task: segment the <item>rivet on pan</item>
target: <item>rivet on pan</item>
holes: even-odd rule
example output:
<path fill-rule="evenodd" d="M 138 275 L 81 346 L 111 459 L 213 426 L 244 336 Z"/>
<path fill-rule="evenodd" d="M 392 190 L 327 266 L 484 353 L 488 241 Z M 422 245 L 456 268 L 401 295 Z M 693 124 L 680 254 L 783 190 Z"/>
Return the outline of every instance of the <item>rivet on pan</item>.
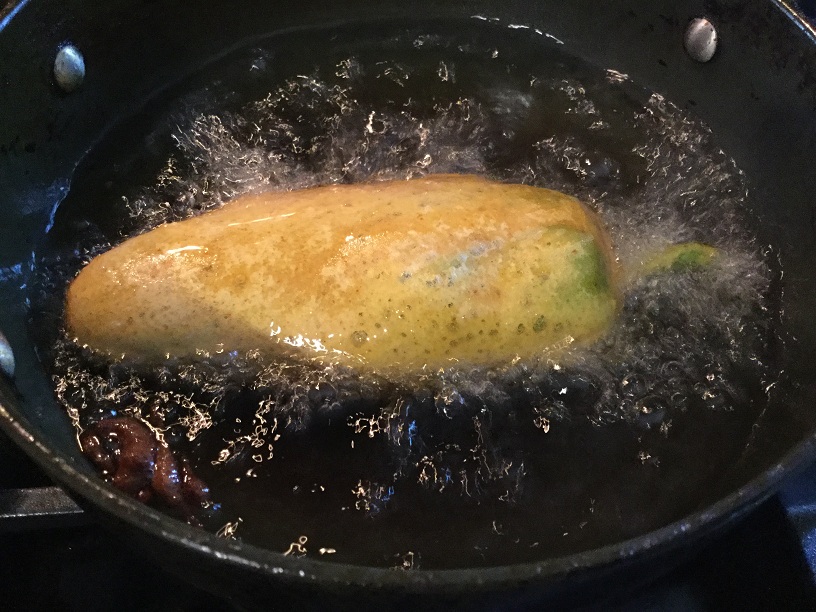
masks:
<path fill-rule="evenodd" d="M 10 344 L 8 342 L 5 336 L 0 331 L 0 370 L 10 377 L 14 377 L 15 367 L 15 361 Z"/>
<path fill-rule="evenodd" d="M 716 30 L 711 22 L 704 18 L 696 18 L 691 20 L 686 30 L 684 38 L 684 47 L 689 56 L 694 60 L 702 63 L 707 62 L 712 59 L 716 51 L 718 42 L 718 38 Z"/>
<path fill-rule="evenodd" d="M 75 46 L 68 44 L 61 47 L 57 54 L 54 65 L 54 76 L 59 87 L 64 91 L 70 93 L 77 89 L 83 82 L 85 75 L 85 64 L 83 56 Z"/>

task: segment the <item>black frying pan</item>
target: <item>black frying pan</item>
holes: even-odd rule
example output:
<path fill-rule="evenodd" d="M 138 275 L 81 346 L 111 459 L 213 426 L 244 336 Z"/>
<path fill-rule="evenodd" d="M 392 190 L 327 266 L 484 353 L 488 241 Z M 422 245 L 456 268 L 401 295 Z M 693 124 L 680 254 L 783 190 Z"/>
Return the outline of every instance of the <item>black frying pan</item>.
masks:
<path fill-rule="evenodd" d="M 784 475 L 812 458 L 816 417 L 810 364 L 816 345 L 814 267 L 816 263 L 812 159 L 816 158 L 816 35 L 785 1 L 713 2 L 480 2 L 322 3 L 209 2 L 197 4 L 110 1 L 100 8 L 85 3 L 30 0 L 8 6 L 0 12 L 0 229 L 0 324 L 16 356 L 16 379 L 0 382 L 1 427 L 39 464 L 138 547 L 186 577 L 250 606 L 285 598 L 338 597 L 337 601 L 416 605 L 418 596 L 442 605 L 449 603 L 511 606 L 522 597 L 565 602 L 582 601 L 613 582 L 620 572 L 682 551 L 768 497 Z M 402 572 L 297 559 L 237 542 L 221 540 L 124 497 L 98 479 L 78 451 L 70 423 L 56 404 L 26 328 L 27 312 L 19 274 L 50 222 L 53 204 L 66 193 L 74 166 L 123 118 L 136 113 L 146 101 L 218 55 L 278 31 L 355 21 L 371 23 L 379 19 L 466 19 L 475 13 L 540 28 L 563 40 L 572 52 L 597 66 L 614 67 L 702 118 L 750 179 L 762 221 L 761 238 L 776 246 L 785 273 L 783 281 L 787 376 L 793 381 L 789 401 L 758 427 L 750 445 L 718 483 L 715 497 L 681 520 L 632 539 L 565 557 L 549 558 L 544 550 L 538 562 L 508 567 Z M 689 58 L 682 45 L 683 33 L 691 17 L 708 16 L 718 28 L 720 46 L 713 61 L 702 65 Z M 58 48 L 68 40 L 83 51 L 88 75 L 81 88 L 67 95 L 53 83 L 52 66 Z"/>

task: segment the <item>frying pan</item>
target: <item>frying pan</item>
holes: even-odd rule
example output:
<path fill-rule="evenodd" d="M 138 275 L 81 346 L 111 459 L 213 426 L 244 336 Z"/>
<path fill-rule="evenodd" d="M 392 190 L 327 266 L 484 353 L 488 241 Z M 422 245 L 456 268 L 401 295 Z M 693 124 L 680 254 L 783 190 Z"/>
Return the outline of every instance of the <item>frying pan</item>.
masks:
<path fill-rule="evenodd" d="M 16 377 L 0 379 L 0 425 L 41 467 L 136 548 L 178 574 L 249 608 L 284 602 L 309 607 L 328 600 L 338 607 L 357 605 L 472 605 L 507 608 L 531 602 L 567 604 L 586 601 L 637 569 L 662 567 L 768 497 L 784 476 L 813 459 L 816 440 L 816 388 L 810 372 L 816 350 L 816 198 L 813 194 L 816 142 L 816 33 L 786 0 L 660 1 L 419 1 L 276 2 L 207 0 L 196 3 L 112 0 L 101 4 L 69 0 L 22 0 L 0 10 L 0 325 L 16 357 Z M 758 426 L 749 446 L 716 487 L 718 495 L 681 520 L 629 540 L 574 554 L 521 565 L 435 571 L 400 572 L 293 558 L 237 541 L 224 541 L 123 496 L 100 480 L 78 451 L 72 427 L 56 403 L 26 327 L 25 274 L 32 252 L 53 218 L 54 207 L 67 193 L 74 167 L 122 119 L 133 115 L 151 98 L 230 51 L 279 32 L 346 23 L 376 24 L 378 20 L 466 20 L 475 14 L 539 28 L 562 40 L 572 53 L 597 66 L 614 68 L 692 112 L 709 126 L 749 179 L 762 224 L 760 239 L 774 245 L 784 272 L 782 287 L 786 349 L 786 375 L 792 382 L 788 401 Z M 57 50 L 69 41 L 83 52 L 88 73 L 80 89 L 68 94 L 55 85 L 52 69 Z M 684 50 L 683 35 L 689 20 L 703 15 L 716 26 L 720 43 L 712 62 L 696 63 Z"/>

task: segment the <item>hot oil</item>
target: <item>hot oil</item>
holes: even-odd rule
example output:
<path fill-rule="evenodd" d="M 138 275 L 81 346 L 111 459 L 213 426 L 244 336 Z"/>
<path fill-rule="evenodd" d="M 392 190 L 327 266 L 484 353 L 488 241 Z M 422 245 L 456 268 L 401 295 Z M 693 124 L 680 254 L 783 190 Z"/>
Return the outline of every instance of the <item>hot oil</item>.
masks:
<path fill-rule="evenodd" d="M 132 414 L 152 424 L 176 450 L 192 458 L 197 472 L 211 487 L 215 504 L 207 528 L 282 552 L 356 564 L 432 568 L 506 564 L 568 554 L 631 537 L 672 522 L 717 496 L 723 473 L 740 460 L 760 412 L 769 409 L 766 392 L 777 371 L 770 268 L 750 232 L 746 180 L 703 125 L 656 94 L 647 93 L 619 72 L 586 66 L 542 33 L 474 23 L 406 29 L 396 26 L 281 37 L 210 66 L 175 92 L 153 102 L 92 153 L 78 173 L 38 259 L 34 325 L 59 398 L 80 428 L 111 414 Z M 153 368 L 103 362 L 73 345 L 60 330 L 65 285 L 86 261 L 129 236 L 210 210 L 243 193 L 293 189 L 330 183 L 415 177 L 442 172 L 471 173 L 555 189 L 580 197 L 603 218 L 623 269 L 633 271 L 646 256 L 669 244 L 694 239 L 718 247 L 722 256 L 705 268 L 624 279 L 624 306 L 615 327 L 593 346 L 568 350 L 563 360 L 529 359 L 494 368 L 459 366 L 407 380 L 268 360 L 257 354 L 206 355 Z"/>

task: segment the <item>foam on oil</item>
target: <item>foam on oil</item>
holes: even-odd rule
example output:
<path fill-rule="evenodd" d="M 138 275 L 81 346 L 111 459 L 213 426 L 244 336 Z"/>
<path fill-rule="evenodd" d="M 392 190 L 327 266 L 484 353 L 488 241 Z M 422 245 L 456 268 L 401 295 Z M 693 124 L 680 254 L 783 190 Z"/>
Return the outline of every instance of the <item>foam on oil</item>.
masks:
<path fill-rule="evenodd" d="M 143 155 L 162 165 L 143 181 L 80 179 L 59 214 L 50 245 L 40 253 L 34 303 L 58 398 L 80 428 L 113 413 L 129 413 L 152 424 L 174 448 L 192 457 L 200 475 L 210 483 L 216 504 L 209 528 L 291 554 L 308 554 L 356 564 L 430 568 L 505 564 L 569 553 L 620 540 L 666 524 L 697 507 L 716 486 L 717 473 L 741 454 L 775 374 L 773 312 L 767 256 L 753 240 L 746 211 L 751 205 L 745 179 L 704 126 L 657 94 L 646 93 L 618 72 L 590 67 L 539 41 L 464 29 L 456 33 L 401 32 L 376 47 L 345 31 L 311 66 L 298 59 L 296 40 L 287 41 L 288 55 L 278 48 L 253 50 L 256 67 L 275 55 L 279 71 L 238 102 L 201 90 L 193 112 L 174 102 L 160 113 L 151 139 L 163 143 Z M 626 276 L 623 309 L 613 328 L 591 347 L 570 348 L 560 363 L 538 357 L 489 368 L 460 365 L 406 379 L 359 374 L 352 369 L 270 361 L 257 353 L 202 355 L 193 362 L 173 361 L 152 369 L 102 361 L 74 346 L 59 330 L 64 287 L 85 261 L 129 236 L 212 209 L 244 193 L 455 172 L 557 189 L 582 199 L 602 217 Z M 702 269 L 642 276 L 635 272 L 643 260 L 668 245 L 690 239 L 716 246 L 722 255 Z M 236 58 L 229 70 L 247 70 L 244 59 Z M 90 212 L 89 200 L 105 206 L 106 213 Z"/>

